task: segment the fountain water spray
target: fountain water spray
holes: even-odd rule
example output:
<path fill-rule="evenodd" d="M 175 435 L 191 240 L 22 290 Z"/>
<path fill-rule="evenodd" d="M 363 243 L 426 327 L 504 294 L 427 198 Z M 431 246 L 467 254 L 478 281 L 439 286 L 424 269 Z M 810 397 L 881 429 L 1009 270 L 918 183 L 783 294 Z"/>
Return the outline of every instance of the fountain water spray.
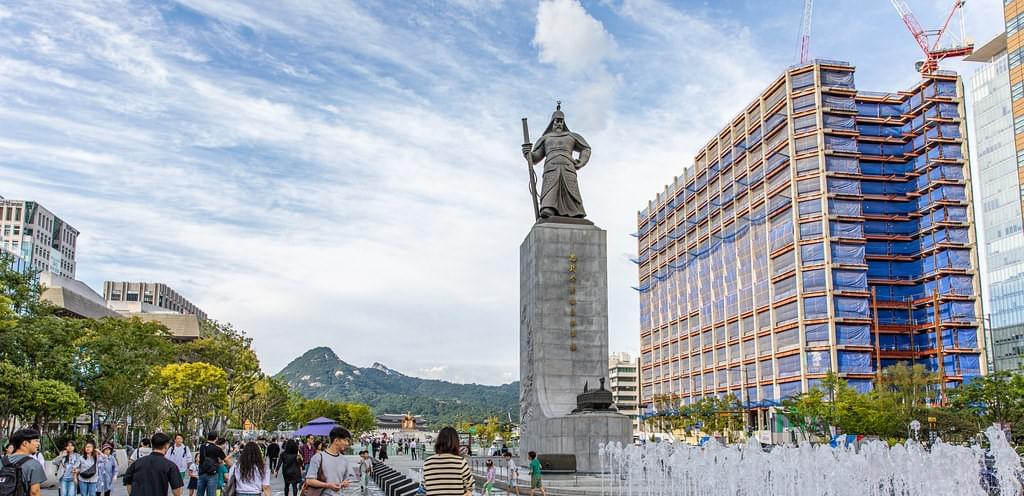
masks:
<path fill-rule="evenodd" d="M 990 456 L 995 459 L 989 466 L 996 476 L 986 477 L 985 450 L 979 447 L 956 446 L 937 440 L 929 452 L 919 442 L 911 441 L 890 447 L 883 441 L 867 441 L 856 447 L 833 448 L 826 445 L 775 446 L 771 451 L 764 451 L 755 438 L 742 445 L 723 446 L 711 439 L 702 447 L 661 443 L 640 446 L 612 444 L 601 446 L 602 469 L 610 478 L 602 484 L 603 494 L 625 496 L 759 496 L 778 495 L 865 496 L 932 496 L 942 494 L 970 496 L 1021 496 L 1021 461 L 1000 430 L 994 427 L 985 432 L 991 444 Z"/>

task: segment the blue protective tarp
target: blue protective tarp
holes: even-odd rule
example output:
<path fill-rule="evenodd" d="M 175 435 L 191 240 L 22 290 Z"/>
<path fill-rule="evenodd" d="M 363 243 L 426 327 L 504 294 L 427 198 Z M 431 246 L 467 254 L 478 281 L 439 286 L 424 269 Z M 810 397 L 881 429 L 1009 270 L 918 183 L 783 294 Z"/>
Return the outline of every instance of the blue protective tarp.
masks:
<path fill-rule="evenodd" d="M 831 150 L 849 152 L 858 152 L 858 142 L 853 138 L 844 136 L 826 135 L 825 138 L 825 150 Z"/>
<path fill-rule="evenodd" d="M 776 365 L 778 373 L 778 377 L 791 377 L 800 374 L 800 355 L 796 354 L 776 359 Z"/>
<path fill-rule="evenodd" d="M 914 212 L 919 208 L 917 202 L 911 201 L 891 201 L 866 199 L 862 201 L 864 214 L 880 214 L 884 215 L 903 214 Z"/>
<path fill-rule="evenodd" d="M 810 297 L 804 298 L 804 318 L 809 320 L 814 319 L 826 318 L 828 315 L 826 296 L 821 296 L 819 297 Z"/>
<path fill-rule="evenodd" d="M 815 199 L 807 200 L 799 202 L 798 205 L 799 216 L 802 218 L 807 217 L 811 217 L 821 213 L 822 209 L 820 199 Z"/>
<path fill-rule="evenodd" d="M 801 273 L 803 289 L 804 292 L 824 291 L 826 284 L 825 269 L 819 269 L 817 270 L 809 270 Z"/>
<path fill-rule="evenodd" d="M 825 114 L 823 116 L 825 128 L 836 129 L 846 129 L 851 130 L 855 128 L 855 121 L 854 117 Z"/>
<path fill-rule="evenodd" d="M 874 371 L 870 352 L 837 351 L 837 356 L 839 372 L 844 373 L 870 373 Z"/>
<path fill-rule="evenodd" d="M 867 273 L 861 270 L 833 269 L 833 285 L 836 290 L 841 291 L 866 291 L 868 287 L 867 282 Z"/>
<path fill-rule="evenodd" d="M 821 220 L 810 222 L 804 222 L 799 225 L 800 233 L 800 239 L 803 240 L 817 239 L 822 237 L 823 229 Z"/>
<path fill-rule="evenodd" d="M 781 324 L 791 322 L 797 320 L 798 314 L 797 302 L 788 303 L 777 308 L 775 312 L 776 319 L 775 324 Z"/>
<path fill-rule="evenodd" d="M 806 87 L 810 86 L 814 84 L 814 75 L 813 71 L 807 72 L 792 76 L 791 82 L 793 89 L 797 89 Z"/>
<path fill-rule="evenodd" d="M 830 353 L 827 351 L 811 351 L 806 352 L 807 362 L 807 372 L 810 374 L 821 374 L 829 372 L 831 369 L 831 362 Z"/>
<path fill-rule="evenodd" d="M 818 323 L 816 324 L 810 324 L 805 327 L 805 342 L 809 345 L 829 343 L 829 327 L 828 323 Z"/>
<path fill-rule="evenodd" d="M 792 242 L 793 240 L 793 226 L 792 221 L 788 220 L 778 225 L 773 226 L 769 235 L 769 240 L 770 250 L 774 251 Z"/>
<path fill-rule="evenodd" d="M 853 216 L 858 217 L 862 215 L 862 203 L 858 201 L 838 199 L 828 199 L 829 209 L 830 214 L 842 216 Z"/>
<path fill-rule="evenodd" d="M 975 376 L 980 374 L 980 359 L 978 354 L 964 354 L 959 356 L 960 372 L 962 376 Z"/>
<path fill-rule="evenodd" d="M 830 221 L 830 234 L 834 237 L 855 239 L 859 239 L 863 238 L 863 224 L 858 222 Z"/>
<path fill-rule="evenodd" d="M 826 170 L 835 172 L 858 173 L 859 171 L 859 163 L 857 159 L 852 157 L 845 157 L 830 155 L 825 158 Z"/>
<path fill-rule="evenodd" d="M 865 298 L 838 296 L 834 298 L 834 304 L 837 318 L 869 318 L 868 300 Z"/>
<path fill-rule="evenodd" d="M 870 330 L 868 325 L 848 324 L 836 324 L 836 336 L 838 344 L 851 345 L 870 345 Z"/>
<path fill-rule="evenodd" d="M 779 399 L 785 399 L 789 398 L 794 397 L 802 393 L 802 388 L 801 381 L 795 381 L 791 382 L 782 383 L 778 384 L 779 394 Z"/>
<path fill-rule="evenodd" d="M 914 182 L 906 182 L 888 181 L 884 180 L 880 181 L 864 180 L 861 184 L 861 190 L 864 195 L 906 195 L 916 189 Z"/>
<path fill-rule="evenodd" d="M 838 87 L 854 89 L 854 73 L 846 71 L 838 71 L 822 70 L 820 73 L 820 81 L 822 86 Z"/>
<path fill-rule="evenodd" d="M 832 257 L 833 263 L 852 264 L 865 264 L 865 245 L 834 243 L 831 244 Z"/>
<path fill-rule="evenodd" d="M 973 328 L 969 329 L 957 329 L 956 333 L 957 347 L 965 349 L 970 349 L 977 348 L 977 330 Z"/>
<path fill-rule="evenodd" d="M 822 103 L 824 107 L 836 109 L 851 110 L 857 110 L 857 105 L 853 99 L 854 98 L 834 95 L 822 95 Z"/>
<path fill-rule="evenodd" d="M 803 265 L 811 265 L 824 262 L 824 243 L 812 243 L 814 244 L 800 245 L 800 252 L 801 260 Z"/>
<path fill-rule="evenodd" d="M 858 393 L 865 394 L 869 392 L 873 389 L 873 384 L 872 380 L 868 379 L 848 379 L 847 384 L 858 392 Z"/>

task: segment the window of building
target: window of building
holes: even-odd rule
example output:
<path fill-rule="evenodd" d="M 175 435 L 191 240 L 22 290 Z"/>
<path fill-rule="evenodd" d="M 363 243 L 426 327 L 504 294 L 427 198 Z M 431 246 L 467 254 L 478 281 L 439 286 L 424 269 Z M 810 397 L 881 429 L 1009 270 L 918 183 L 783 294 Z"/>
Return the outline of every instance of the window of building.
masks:
<path fill-rule="evenodd" d="M 1024 115 L 1014 118 L 1014 130 L 1015 134 L 1018 134 L 1024 132 Z"/>
<path fill-rule="evenodd" d="M 1021 99 L 1024 95 L 1024 82 L 1019 82 L 1014 84 L 1011 88 L 1011 96 L 1013 101 Z"/>
<path fill-rule="evenodd" d="M 1009 53 L 1008 58 L 1008 67 L 1011 69 L 1016 67 L 1020 65 L 1024 56 L 1024 46 Z"/>
<path fill-rule="evenodd" d="M 114 301 L 119 301 L 122 299 L 122 295 L 120 291 L 118 290 L 112 290 L 110 294 L 110 299 Z"/>
<path fill-rule="evenodd" d="M 136 291 L 127 291 L 125 301 L 135 302 L 139 300 L 139 293 Z"/>

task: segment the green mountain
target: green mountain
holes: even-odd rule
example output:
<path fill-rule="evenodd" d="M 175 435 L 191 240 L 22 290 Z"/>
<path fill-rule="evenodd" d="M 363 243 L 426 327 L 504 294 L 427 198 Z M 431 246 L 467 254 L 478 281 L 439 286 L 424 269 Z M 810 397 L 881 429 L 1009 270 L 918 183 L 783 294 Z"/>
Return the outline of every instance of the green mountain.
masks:
<path fill-rule="evenodd" d="M 488 417 L 495 416 L 507 422 L 509 414 L 514 421 L 518 421 L 519 409 L 519 382 L 497 386 L 455 383 L 407 376 L 378 363 L 366 368 L 356 367 L 341 360 L 330 348 L 317 346 L 291 362 L 275 376 L 288 383 L 291 389 L 310 399 L 317 398 L 335 401 L 358 402 L 370 405 L 375 414 L 410 412 L 424 417 L 431 426 L 448 425 L 461 421 L 482 422 Z"/>

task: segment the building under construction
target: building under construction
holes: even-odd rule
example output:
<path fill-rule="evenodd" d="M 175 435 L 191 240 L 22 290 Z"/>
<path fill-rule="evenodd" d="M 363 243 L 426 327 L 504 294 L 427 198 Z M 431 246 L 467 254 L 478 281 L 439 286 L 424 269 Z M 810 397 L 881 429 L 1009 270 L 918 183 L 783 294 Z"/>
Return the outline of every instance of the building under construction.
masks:
<path fill-rule="evenodd" d="M 734 394 L 750 407 L 768 407 L 811 388 L 833 370 L 862 392 L 870 389 L 879 369 L 901 362 L 919 363 L 942 375 L 942 389 L 986 372 L 975 234 L 972 209 L 962 85 L 957 74 L 936 70 L 911 89 L 894 93 L 862 92 L 855 88 L 854 67 L 844 62 L 819 60 L 787 70 L 701 149 L 692 164 L 638 214 L 638 255 L 641 328 L 642 402 L 669 396 L 686 405 L 702 397 Z"/>

